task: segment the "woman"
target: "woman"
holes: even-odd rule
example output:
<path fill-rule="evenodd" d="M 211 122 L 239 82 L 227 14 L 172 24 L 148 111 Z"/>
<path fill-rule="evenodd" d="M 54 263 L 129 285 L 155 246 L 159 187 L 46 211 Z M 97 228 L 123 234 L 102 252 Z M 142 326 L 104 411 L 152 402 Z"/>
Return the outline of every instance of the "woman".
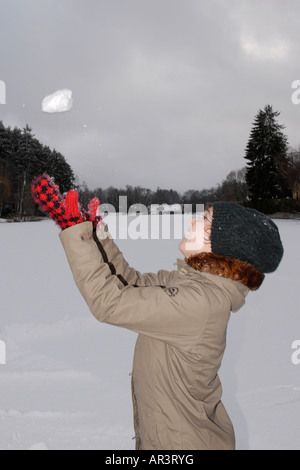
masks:
<path fill-rule="evenodd" d="M 156 274 L 142 274 L 129 266 L 103 223 L 95 236 L 97 199 L 90 202 L 90 214 L 81 212 L 76 191 L 69 192 L 63 200 L 57 187 L 47 175 L 34 179 L 32 190 L 35 200 L 58 224 L 63 230 L 60 235 L 75 281 L 91 312 L 99 321 L 126 328 L 139 333 L 134 356 L 132 380 L 132 390 L 136 439 L 136 449 L 177 450 L 203 449 L 212 450 L 235 449 L 235 440 L 233 426 L 221 401 L 222 389 L 218 374 L 226 344 L 226 332 L 230 314 L 242 308 L 249 290 L 257 290 L 263 281 L 265 273 L 274 272 L 283 257 L 283 249 L 277 227 L 268 217 L 258 212 L 233 203 L 221 202 L 215 204 L 206 211 L 202 219 L 193 219 L 188 237 L 182 240 L 179 247 L 185 259 L 179 260 L 177 271 L 160 271 Z"/>

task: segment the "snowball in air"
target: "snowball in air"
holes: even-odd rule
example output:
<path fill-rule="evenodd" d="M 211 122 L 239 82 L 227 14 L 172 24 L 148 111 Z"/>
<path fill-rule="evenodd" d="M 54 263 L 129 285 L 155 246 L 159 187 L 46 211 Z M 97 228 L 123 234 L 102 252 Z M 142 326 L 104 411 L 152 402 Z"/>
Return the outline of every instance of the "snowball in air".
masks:
<path fill-rule="evenodd" d="M 68 111 L 72 108 L 73 102 L 72 95 L 72 91 L 67 89 L 59 90 L 52 94 L 45 97 L 42 103 L 42 111 L 46 113 L 59 113 Z"/>

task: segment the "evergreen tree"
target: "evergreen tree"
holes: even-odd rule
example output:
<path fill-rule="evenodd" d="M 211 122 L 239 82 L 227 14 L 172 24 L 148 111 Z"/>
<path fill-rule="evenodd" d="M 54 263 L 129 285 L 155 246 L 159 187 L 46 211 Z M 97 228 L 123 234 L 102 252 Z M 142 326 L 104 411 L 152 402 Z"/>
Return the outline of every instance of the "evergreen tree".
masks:
<path fill-rule="evenodd" d="M 32 129 L 27 125 L 21 132 L 17 150 L 14 156 L 17 172 L 17 183 L 18 187 L 17 196 L 17 216 L 20 220 L 25 214 L 25 205 L 28 200 L 28 187 L 30 183 L 32 174 L 32 170 L 35 166 L 36 160 L 36 154 L 38 146 L 38 142 L 32 133 Z"/>
<path fill-rule="evenodd" d="M 61 192 L 65 192 L 75 186 L 75 176 L 72 169 L 65 159 L 62 154 L 45 146 L 36 139 L 28 125 L 23 129 L 5 127 L 0 120 L 0 216 L 6 213 L 14 216 L 21 221 L 26 216 L 39 213 L 36 204 L 34 204 L 31 194 L 31 182 L 33 177 L 44 172 L 49 174 L 54 177 L 56 183 L 60 186 Z"/>
<path fill-rule="evenodd" d="M 266 199 L 274 199 L 283 198 L 290 195 L 287 182 L 277 167 L 277 162 L 283 159 L 287 158 L 288 146 L 288 140 L 283 132 L 284 126 L 279 124 L 276 119 L 281 114 L 273 110 L 272 106 L 268 105 L 264 109 L 259 111 L 255 118 L 246 150 L 246 154 L 245 159 L 248 161 L 247 166 L 246 181 L 248 185 L 251 199 L 254 203 Z"/>

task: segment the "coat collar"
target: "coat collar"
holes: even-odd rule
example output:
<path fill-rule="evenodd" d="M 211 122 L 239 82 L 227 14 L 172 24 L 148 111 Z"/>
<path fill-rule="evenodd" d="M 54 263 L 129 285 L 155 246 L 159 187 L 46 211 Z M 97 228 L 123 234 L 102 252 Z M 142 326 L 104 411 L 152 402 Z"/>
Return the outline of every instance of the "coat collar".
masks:
<path fill-rule="evenodd" d="M 185 260 L 186 264 L 196 270 L 203 273 L 207 273 L 219 276 L 223 278 L 229 279 L 240 282 L 249 289 L 255 291 L 260 287 L 265 277 L 265 275 L 249 264 L 241 261 L 212 253 L 200 253 Z"/>

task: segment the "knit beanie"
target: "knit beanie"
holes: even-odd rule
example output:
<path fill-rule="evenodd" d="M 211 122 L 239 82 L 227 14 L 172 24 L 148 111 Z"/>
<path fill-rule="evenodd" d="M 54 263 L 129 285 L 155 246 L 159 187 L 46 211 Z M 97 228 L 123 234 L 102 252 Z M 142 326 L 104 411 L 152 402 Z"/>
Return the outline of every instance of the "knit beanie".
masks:
<path fill-rule="evenodd" d="M 242 261 L 250 264 L 263 273 L 270 273 L 276 270 L 283 256 L 283 248 L 278 229 L 274 222 L 267 216 L 253 209 L 247 208 L 235 203 L 227 202 L 218 202 L 213 205 L 213 216 L 211 238 L 212 252 L 224 256 Z"/>

